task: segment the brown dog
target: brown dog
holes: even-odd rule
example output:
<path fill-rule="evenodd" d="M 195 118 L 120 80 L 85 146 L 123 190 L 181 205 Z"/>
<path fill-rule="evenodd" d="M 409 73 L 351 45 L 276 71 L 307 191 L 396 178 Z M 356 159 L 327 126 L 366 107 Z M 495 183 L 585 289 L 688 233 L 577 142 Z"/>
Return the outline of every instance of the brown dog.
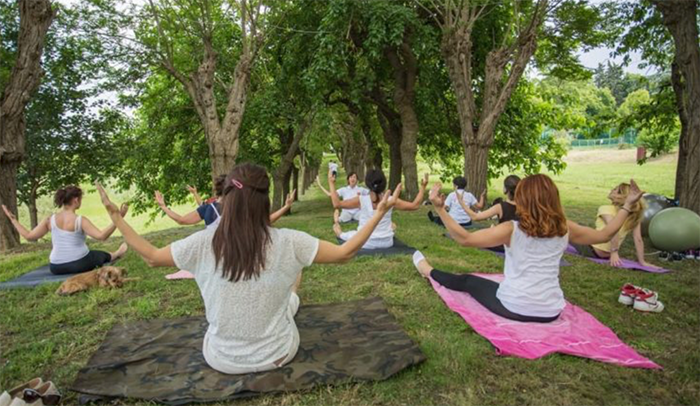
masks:
<path fill-rule="evenodd" d="M 89 272 L 78 274 L 70 278 L 63 282 L 56 292 L 58 295 L 68 295 L 85 290 L 95 286 L 117 288 L 121 288 L 124 282 L 132 280 L 136 280 L 139 278 L 126 278 L 128 272 L 123 268 L 108 266 L 103 267 Z"/>

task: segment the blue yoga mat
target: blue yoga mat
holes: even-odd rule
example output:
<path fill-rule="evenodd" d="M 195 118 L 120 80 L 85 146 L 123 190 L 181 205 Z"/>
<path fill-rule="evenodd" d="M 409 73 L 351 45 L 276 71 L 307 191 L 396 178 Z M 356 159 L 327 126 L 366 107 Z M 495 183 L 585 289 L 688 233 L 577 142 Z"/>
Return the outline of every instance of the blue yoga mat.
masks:
<path fill-rule="evenodd" d="M 45 265 L 11 280 L 0 283 L 0 290 L 22 287 L 31 288 L 45 283 L 62 282 L 75 274 L 57 275 L 52 274 L 49 269 L 49 265 Z"/>

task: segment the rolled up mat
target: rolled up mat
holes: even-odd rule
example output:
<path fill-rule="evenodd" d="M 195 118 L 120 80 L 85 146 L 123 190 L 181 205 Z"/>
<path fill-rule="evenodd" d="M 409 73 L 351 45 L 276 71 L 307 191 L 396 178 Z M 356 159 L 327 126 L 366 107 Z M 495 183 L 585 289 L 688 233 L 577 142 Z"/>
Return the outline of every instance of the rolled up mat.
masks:
<path fill-rule="evenodd" d="M 406 334 L 387 310 L 381 298 L 375 297 L 362 300 L 341 303 L 301 306 L 295 318 L 300 334 L 300 346 L 296 357 L 288 364 L 276 370 L 240 375 L 229 375 L 218 372 L 208 366 L 202 355 L 202 341 L 208 324 L 203 317 L 135 321 L 113 327 L 100 347 L 80 371 L 71 389 L 89 396 L 89 400 L 116 398 L 144 399 L 174 405 L 191 403 L 223 401 L 266 393 L 301 390 L 320 385 L 331 385 L 355 381 L 374 381 L 383 380 L 410 366 L 424 361 L 425 357 L 417 345 Z"/>
<path fill-rule="evenodd" d="M 547 323 L 520 322 L 507 319 L 490 312 L 467 293 L 451 290 L 430 279 L 432 286 L 449 308 L 461 316 L 477 333 L 485 338 L 495 346 L 498 354 L 530 359 L 537 359 L 555 352 L 582 357 L 626 367 L 660 369 L 659 365 L 639 354 L 620 340 L 614 332 L 583 309 L 568 302 L 559 317 L 554 321 Z M 503 274 L 473 274 L 478 276 L 499 282 L 503 280 Z"/>

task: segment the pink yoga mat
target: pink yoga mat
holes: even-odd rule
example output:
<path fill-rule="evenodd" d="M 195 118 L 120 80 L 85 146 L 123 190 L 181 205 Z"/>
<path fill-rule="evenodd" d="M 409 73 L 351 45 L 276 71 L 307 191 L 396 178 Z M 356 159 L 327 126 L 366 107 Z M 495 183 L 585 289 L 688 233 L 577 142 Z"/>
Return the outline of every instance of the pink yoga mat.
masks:
<path fill-rule="evenodd" d="M 188 279 L 194 279 L 194 275 L 188 271 L 182 270 L 172 274 L 166 275 L 165 278 L 169 280 Z"/>
<path fill-rule="evenodd" d="M 514 356 L 529 359 L 536 359 L 557 352 L 586 358 L 627 367 L 658 369 L 662 368 L 652 361 L 640 355 L 633 349 L 622 342 L 615 333 L 581 308 L 567 302 L 564 310 L 558 319 L 550 323 L 528 323 L 509 320 L 492 313 L 481 305 L 467 293 L 450 290 L 430 279 L 433 287 L 449 308 L 457 313 L 479 334 L 484 337 L 495 346 L 498 354 Z M 503 274 L 473 274 L 499 282 L 503 280 Z"/>
<path fill-rule="evenodd" d="M 635 270 L 643 271 L 653 273 L 668 273 L 673 271 L 666 269 L 662 268 L 658 268 L 658 269 L 646 266 L 634 261 L 627 259 L 622 258 L 621 260 L 622 264 L 618 268 L 624 269 Z M 566 253 L 581 256 L 588 260 L 599 264 L 606 265 L 610 266 L 608 259 L 593 258 L 592 257 L 584 256 L 579 253 L 576 248 L 571 245 L 567 247 Z"/>

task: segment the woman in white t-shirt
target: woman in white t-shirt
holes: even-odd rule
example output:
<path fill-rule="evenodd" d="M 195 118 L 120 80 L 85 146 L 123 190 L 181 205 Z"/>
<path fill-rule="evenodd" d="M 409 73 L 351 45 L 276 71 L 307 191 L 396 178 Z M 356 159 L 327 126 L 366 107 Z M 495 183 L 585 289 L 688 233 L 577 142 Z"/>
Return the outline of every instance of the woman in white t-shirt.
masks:
<path fill-rule="evenodd" d="M 299 334 L 293 319 L 300 303 L 296 292 L 300 283 L 302 269 L 314 263 L 337 263 L 349 261 L 366 241 L 383 216 L 398 200 L 400 184 L 392 196 L 387 195 L 378 204 L 375 215 L 369 220 L 365 228 L 346 243 L 340 246 L 318 239 L 300 231 L 273 228 L 270 224 L 269 178 L 264 168 L 253 164 L 244 164 L 235 166 L 227 178 L 222 195 L 222 216 L 218 227 L 205 229 L 163 248 L 154 247 L 127 224 L 102 188 L 97 185 L 105 207 L 130 246 L 140 254 L 150 266 L 175 266 L 192 271 L 203 298 L 208 326 L 203 345 L 203 356 L 211 367 L 223 373 L 239 374 L 271 370 L 286 364 L 294 358 L 299 346 Z"/>
<path fill-rule="evenodd" d="M 356 172 L 350 172 L 347 176 L 347 186 L 337 189 L 337 193 L 342 200 L 346 200 L 359 196 L 369 195 L 369 189 L 358 186 L 358 178 Z M 354 221 L 359 222 L 360 214 L 359 208 L 355 209 L 344 209 L 340 210 L 336 209 L 334 211 L 334 223 L 346 223 Z M 318 177 L 316 177 L 316 181 L 320 189 L 329 197 L 332 195 L 323 187 Z"/>
<path fill-rule="evenodd" d="M 468 227 L 472 225 L 472 219 L 464 207 L 473 207 L 477 210 L 483 209 L 485 193 L 482 193 L 479 202 L 472 193 L 465 191 L 467 183 L 466 178 L 462 176 L 458 176 L 453 179 L 453 183 L 454 191 L 449 194 L 445 201 L 445 207 L 451 217 L 462 227 Z M 430 210 L 427 215 L 431 221 L 441 226 L 444 226 L 443 221 Z"/>
<path fill-rule="evenodd" d="M 526 177 L 516 186 L 515 199 L 519 221 L 506 221 L 494 227 L 470 233 L 456 223 L 444 209 L 444 196 L 439 194 L 441 185 L 437 183 L 430 192 L 430 199 L 454 240 L 463 246 L 484 248 L 503 244 L 505 248 L 504 280 L 500 283 L 469 274 L 452 274 L 435 269 L 428 263 L 419 251 L 414 252 L 414 263 L 421 275 L 432 279 L 449 289 L 467 292 L 491 312 L 512 320 L 527 322 L 550 322 L 556 319 L 565 306 L 564 296 L 559 283 L 559 268 L 560 260 L 569 242 L 583 244 L 593 244 L 610 240 L 618 231 L 630 213 L 630 209 L 641 197 L 643 193 L 632 180 L 631 190 L 616 216 L 610 220 L 604 228 L 597 230 L 585 227 L 566 219 L 561 204 L 557 187 L 549 177 L 540 174 Z"/>
<path fill-rule="evenodd" d="M 340 241 L 347 241 L 364 228 L 369 219 L 374 217 L 376 205 L 382 200 L 387 184 L 387 179 L 381 170 L 374 169 L 367 172 L 365 179 L 365 184 L 370 191 L 368 195 L 359 196 L 341 201 L 335 187 L 335 177 L 329 171 L 328 178 L 331 199 L 335 209 L 359 209 L 360 213 L 358 230 L 343 232 L 337 221 L 332 228 Z M 391 219 L 393 210 L 388 210 L 379 223 L 369 239 L 364 245 L 364 249 L 379 249 L 392 247 L 395 228 Z M 428 174 L 426 174 L 420 185 L 419 192 L 411 203 L 400 199 L 395 203 L 395 209 L 403 211 L 414 211 L 420 207 L 428 181 Z"/>

